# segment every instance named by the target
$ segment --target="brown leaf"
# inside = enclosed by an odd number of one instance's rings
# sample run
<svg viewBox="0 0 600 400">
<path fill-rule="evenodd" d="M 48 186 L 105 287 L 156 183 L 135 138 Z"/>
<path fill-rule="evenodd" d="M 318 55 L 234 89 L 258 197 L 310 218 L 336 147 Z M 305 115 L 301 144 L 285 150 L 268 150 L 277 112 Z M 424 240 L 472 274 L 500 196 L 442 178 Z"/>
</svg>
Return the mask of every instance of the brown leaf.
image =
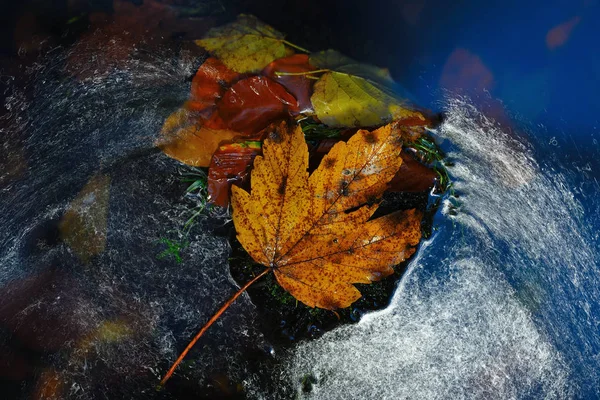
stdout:
<svg viewBox="0 0 600 400">
<path fill-rule="evenodd" d="M 422 164 L 406 151 L 402 151 L 401 156 L 403 160 L 403 164 L 394 177 L 390 182 L 390 186 L 387 191 L 400 192 L 420 192 L 427 191 L 434 187 L 436 179 L 438 175 L 434 170 Z"/>
<path fill-rule="evenodd" d="M 276 73 L 293 73 L 295 74 L 313 71 L 317 68 L 309 64 L 309 56 L 305 54 L 296 54 L 291 56 L 279 59 L 272 62 L 263 70 L 262 74 L 274 80 L 284 86 L 298 101 L 298 113 L 312 113 L 312 105 L 310 99 L 314 82 L 308 75 L 279 75 Z"/>
<path fill-rule="evenodd" d="M 220 61 L 210 56 L 199 68 L 192 81 L 191 88 L 191 99 L 188 106 L 195 110 L 200 110 L 215 105 L 216 100 L 221 97 L 232 81 L 240 75 L 230 70 Z"/>
<path fill-rule="evenodd" d="M 40 375 L 37 384 L 36 389 L 32 397 L 35 400 L 58 400 L 62 399 L 64 395 L 65 383 L 59 372 L 52 368 L 45 368 Z"/>
<path fill-rule="evenodd" d="M 170 115 L 163 125 L 161 136 L 157 141 L 156 145 L 168 156 L 188 165 L 200 167 L 208 167 L 210 163 L 212 155 L 221 142 L 232 139 L 240 134 L 230 130 L 219 130 L 211 129 L 195 123 L 191 121 L 186 110 L 182 109 Z"/>
<path fill-rule="evenodd" d="M 236 141 L 223 142 L 214 153 L 210 163 L 208 175 L 208 193 L 210 197 L 210 201 L 214 204 L 225 208 L 229 203 L 229 190 L 232 185 L 245 186 L 249 178 L 249 174 L 255 157 L 261 153 L 261 143 L 257 141 L 247 141 L 240 139 Z"/>
<path fill-rule="evenodd" d="M 347 307 L 362 296 L 353 283 L 370 283 L 393 273 L 393 267 L 413 254 L 420 239 L 420 213 L 414 210 L 397 212 L 375 219 L 370 219 L 378 207 L 377 202 L 401 165 L 402 135 L 398 126 L 388 125 L 373 131 L 360 130 L 346 142 L 338 142 L 309 177 L 308 171 L 308 149 L 300 127 L 290 128 L 284 123 L 268 134 L 263 146 L 263 155 L 255 159 L 250 194 L 238 187 L 232 187 L 233 218 L 239 241 L 255 261 L 272 269 L 280 285 L 300 301 L 311 307 L 333 309 Z"/>
<path fill-rule="evenodd" d="M 260 76 L 253 76 L 237 82 L 227 90 L 218 104 L 218 113 L 228 128 L 235 131 L 250 134 L 261 131 L 272 122 L 287 117 L 290 111 L 299 109 L 297 101 L 283 86 L 269 78 Z"/>
</svg>

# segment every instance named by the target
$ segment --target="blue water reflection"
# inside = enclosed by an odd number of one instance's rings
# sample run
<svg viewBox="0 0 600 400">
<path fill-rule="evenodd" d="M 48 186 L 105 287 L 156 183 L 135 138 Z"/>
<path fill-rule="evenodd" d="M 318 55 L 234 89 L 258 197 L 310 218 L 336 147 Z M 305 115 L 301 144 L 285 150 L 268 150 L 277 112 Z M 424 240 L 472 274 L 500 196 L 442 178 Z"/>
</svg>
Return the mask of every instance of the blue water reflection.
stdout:
<svg viewBox="0 0 600 400">
<path fill-rule="evenodd" d="M 598 19 L 600 9 L 597 1 L 545 2 L 535 0 L 525 3 L 516 1 L 500 2 L 461 2 L 449 12 L 442 2 L 425 2 L 415 27 L 419 32 L 419 49 L 410 61 L 410 71 L 404 75 L 411 91 L 421 100 L 434 104 L 431 90 L 440 85 L 473 93 L 484 88 L 494 98 L 499 97 L 510 111 L 523 115 L 534 123 L 542 123 L 557 128 L 575 128 L 598 132 L 600 101 L 597 96 L 600 86 L 600 52 L 596 50 L 599 34 Z M 436 8 L 445 11 L 436 15 Z"/>
</svg>

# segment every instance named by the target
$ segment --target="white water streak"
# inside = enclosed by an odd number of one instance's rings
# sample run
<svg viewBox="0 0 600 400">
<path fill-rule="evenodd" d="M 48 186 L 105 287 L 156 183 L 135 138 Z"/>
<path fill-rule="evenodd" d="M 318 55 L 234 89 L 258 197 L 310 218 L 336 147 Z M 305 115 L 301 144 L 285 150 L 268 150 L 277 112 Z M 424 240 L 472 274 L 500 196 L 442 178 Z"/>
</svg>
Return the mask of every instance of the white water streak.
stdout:
<svg viewBox="0 0 600 400">
<path fill-rule="evenodd" d="M 388 309 L 365 317 L 359 324 L 338 329 L 317 340 L 303 344 L 289 358 L 282 379 L 297 383 L 310 374 L 318 380 L 310 393 L 298 393 L 306 398 L 323 399 L 373 398 L 382 399 L 462 399 L 565 398 L 578 397 L 586 383 L 572 373 L 574 367 L 592 371 L 594 367 L 568 342 L 594 335 L 586 330 L 599 325 L 590 311 L 600 298 L 594 266 L 599 258 L 596 250 L 588 243 L 582 208 L 569 189 L 565 177 L 556 171 L 540 167 L 530 155 L 527 146 L 504 132 L 465 101 L 449 100 L 446 121 L 437 134 L 453 143 L 449 157 L 456 162 L 450 170 L 455 182 L 456 198 L 452 195 L 438 220 L 440 232 L 422 248 L 403 279 Z M 569 300 L 577 295 L 586 301 L 576 303 Z M 573 325 L 578 334 L 573 338 L 569 337 Z M 458 213 L 447 213 L 455 206 Z"/>
</svg>

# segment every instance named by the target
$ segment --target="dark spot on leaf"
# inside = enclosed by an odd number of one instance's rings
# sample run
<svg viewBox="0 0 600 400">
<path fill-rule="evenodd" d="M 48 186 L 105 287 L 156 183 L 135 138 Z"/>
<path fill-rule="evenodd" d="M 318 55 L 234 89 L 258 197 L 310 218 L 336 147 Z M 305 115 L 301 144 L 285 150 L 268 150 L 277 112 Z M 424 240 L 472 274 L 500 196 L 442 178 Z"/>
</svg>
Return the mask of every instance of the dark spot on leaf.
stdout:
<svg viewBox="0 0 600 400">
<path fill-rule="evenodd" d="M 330 310 L 334 310 L 340 308 L 340 302 L 336 299 L 329 297 L 324 297 L 320 302 L 320 303 L 319 307 L 322 308 Z"/>
<path fill-rule="evenodd" d="M 279 144 L 280 143 L 281 143 L 283 139 L 281 135 L 276 131 L 271 131 L 273 132 L 269 133 L 268 138 L 275 143 Z"/>
<path fill-rule="evenodd" d="M 332 242 L 337 244 L 339 242 L 337 238 L 335 238 L 332 240 L 334 241 Z"/>
<path fill-rule="evenodd" d="M 335 165 L 336 161 L 334 158 L 330 158 L 328 157 L 323 160 L 323 164 L 326 169 L 331 169 Z"/>
<path fill-rule="evenodd" d="M 347 250 L 347 254 L 352 255 L 354 254 L 354 248 L 350 247 L 352 248 L 350 248 Z"/>
<path fill-rule="evenodd" d="M 348 186 L 348 182 L 344 181 L 346 180 L 341 180 L 343 181 L 340 181 L 340 186 L 339 193 L 343 196 L 347 196 L 349 195 Z"/>
<path fill-rule="evenodd" d="M 280 185 L 278 189 L 278 193 L 281 195 L 283 195 L 285 192 L 287 184 L 287 176 L 284 176 Z"/>
<path fill-rule="evenodd" d="M 378 139 L 374 133 L 368 131 L 363 133 L 364 138 L 366 142 L 370 144 L 374 144 L 378 142 Z"/>
</svg>

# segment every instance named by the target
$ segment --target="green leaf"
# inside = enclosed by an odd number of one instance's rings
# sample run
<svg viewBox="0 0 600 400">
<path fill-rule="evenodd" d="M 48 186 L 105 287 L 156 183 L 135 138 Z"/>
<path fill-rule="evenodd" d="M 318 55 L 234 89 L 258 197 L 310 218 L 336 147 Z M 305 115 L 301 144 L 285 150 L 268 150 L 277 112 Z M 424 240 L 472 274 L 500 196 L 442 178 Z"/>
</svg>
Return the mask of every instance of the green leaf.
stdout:
<svg viewBox="0 0 600 400">
<path fill-rule="evenodd" d="M 284 35 L 251 15 L 240 14 L 235 22 L 211 29 L 203 39 L 195 41 L 198 45 L 209 51 L 222 61 L 229 68 L 240 73 L 258 72 L 274 60 L 289 55 L 285 45 Z"/>
<path fill-rule="evenodd" d="M 393 116 L 393 110 L 398 107 L 399 101 L 378 88 L 363 78 L 333 71 L 324 74 L 315 84 L 311 102 L 319 120 L 330 127 L 361 127 L 381 125 L 392 120 Z"/>
</svg>

